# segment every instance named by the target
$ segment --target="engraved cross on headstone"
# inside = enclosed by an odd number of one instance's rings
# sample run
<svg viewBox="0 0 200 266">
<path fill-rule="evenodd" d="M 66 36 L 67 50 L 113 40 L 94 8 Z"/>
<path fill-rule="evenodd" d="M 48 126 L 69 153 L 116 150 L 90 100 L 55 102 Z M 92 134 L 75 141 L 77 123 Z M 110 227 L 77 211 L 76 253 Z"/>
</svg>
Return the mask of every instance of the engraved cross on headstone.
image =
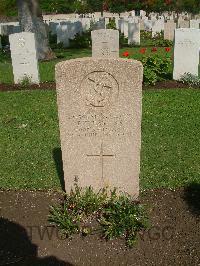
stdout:
<svg viewBox="0 0 200 266">
<path fill-rule="evenodd" d="M 102 174 L 102 180 L 104 177 L 104 157 L 113 157 L 116 155 L 108 154 L 104 154 L 103 149 L 103 144 L 102 142 L 101 147 L 100 154 L 88 155 L 86 156 L 89 157 L 100 157 L 101 162 Z"/>
</svg>

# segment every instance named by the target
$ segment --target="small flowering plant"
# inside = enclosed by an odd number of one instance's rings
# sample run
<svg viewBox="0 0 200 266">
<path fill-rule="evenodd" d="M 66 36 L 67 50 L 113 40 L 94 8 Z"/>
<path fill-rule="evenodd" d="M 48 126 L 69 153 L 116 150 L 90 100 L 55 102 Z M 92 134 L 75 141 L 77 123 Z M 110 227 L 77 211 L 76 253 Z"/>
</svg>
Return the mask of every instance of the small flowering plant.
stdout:
<svg viewBox="0 0 200 266">
<path fill-rule="evenodd" d="M 153 52 L 157 52 L 158 48 L 157 50 L 157 47 L 154 47 L 150 50 Z"/>
<path fill-rule="evenodd" d="M 142 54 L 145 54 L 147 49 L 146 48 L 142 48 L 138 51 Z"/>
<path fill-rule="evenodd" d="M 166 47 L 165 50 L 166 52 L 170 52 L 171 50 L 171 48 L 170 47 Z"/>
<path fill-rule="evenodd" d="M 126 51 L 124 52 L 123 52 L 122 56 L 125 57 L 127 57 L 127 59 L 130 55 L 131 54 L 127 51 Z"/>
</svg>

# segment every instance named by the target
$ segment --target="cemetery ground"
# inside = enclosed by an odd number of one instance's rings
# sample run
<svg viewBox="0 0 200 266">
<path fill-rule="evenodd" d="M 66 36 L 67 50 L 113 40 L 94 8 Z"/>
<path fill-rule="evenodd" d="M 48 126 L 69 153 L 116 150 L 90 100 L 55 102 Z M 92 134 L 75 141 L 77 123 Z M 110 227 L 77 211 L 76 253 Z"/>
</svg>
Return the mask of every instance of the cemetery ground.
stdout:
<svg viewBox="0 0 200 266">
<path fill-rule="evenodd" d="M 199 265 L 200 205 L 200 193 L 199 172 L 200 150 L 199 140 L 200 136 L 199 104 L 200 98 L 199 90 L 193 89 L 183 89 L 165 90 L 143 90 L 142 150 L 141 173 L 140 177 L 141 189 L 140 201 L 147 205 L 151 226 L 149 230 L 140 233 L 136 245 L 131 249 L 126 247 L 124 241 L 120 239 L 107 242 L 95 234 L 84 238 L 77 235 L 70 239 L 64 239 L 57 230 L 48 223 L 49 205 L 63 201 L 63 179 L 56 100 L 56 92 L 52 90 L 40 90 L 0 92 L 0 121 L 1 125 L 0 130 L 2 156 L 0 164 L 0 183 L 1 221 L 0 228 L 4 232 L 2 237 L 4 245 L 9 246 L 12 238 L 12 252 L 7 257 L 6 263 L 15 261 L 15 265 L 128 265 Z M 7 235 L 5 228 L 10 228 L 11 235 Z M 1 263 L 5 263 L 2 258 Z"/>
</svg>

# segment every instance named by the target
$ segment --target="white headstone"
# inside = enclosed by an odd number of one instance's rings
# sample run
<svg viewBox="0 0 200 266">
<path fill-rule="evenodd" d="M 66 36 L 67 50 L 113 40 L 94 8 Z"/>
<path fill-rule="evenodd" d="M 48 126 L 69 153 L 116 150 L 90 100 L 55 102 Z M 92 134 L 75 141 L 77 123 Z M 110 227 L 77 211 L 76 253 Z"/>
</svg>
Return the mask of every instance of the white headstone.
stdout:
<svg viewBox="0 0 200 266">
<path fill-rule="evenodd" d="M 185 20 L 179 20 L 179 24 L 178 22 L 179 26 L 179 28 L 189 28 L 189 21 Z"/>
<path fill-rule="evenodd" d="M 140 30 L 144 31 L 145 30 L 144 21 L 145 20 L 141 20 L 140 23 Z"/>
<path fill-rule="evenodd" d="M 53 22 L 49 22 L 49 26 L 50 34 L 54 35 L 57 34 L 57 27 L 59 24 L 60 23 Z"/>
<path fill-rule="evenodd" d="M 153 37 L 157 34 L 155 33 L 160 33 L 163 29 L 164 31 L 164 20 L 160 19 L 158 20 L 154 20 L 152 24 L 152 37 Z"/>
<path fill-rule="evenodd" d="M 150 20 L 144 20 L 144 29 L 147 31 L 151 31 L 152 27 L 152 21 Z"/>
<path fill-rule="evenodd" d="M 174 64 L 173 77 L 175 80 L 179 80 L 184 73 L 190 73 L 194 75 L 198 75 L 199 58 L 200 40 L 200 29 L 176 29 L 175 32 L 175 37 L 174 58 Z"/>
<path fill-rule="evenodd" d="M 128 22 L 129 24 L 128 20 L 124 20 L 123 27 L 124 25 L 123 29 L 124 37 L 128 38 Z"/>
<path fill-rule="evenodd" d="M 128 26 L 128 44 L 133 44 L 140 45 L 140 23 L 129 23 Z"/>
<path fill-rule="evenodd" d="M 190 20 L 190 28 L 200 29 L 200 20 Z"/>
<path fill-rule="evenodd" d="M 98 30 L 105 29 L 105 18 L 99 18 L 99 20 L 95 23 L 93 28 L 94 30 Z"/>
<path fill-rule="evenodd" d="M 35 37 L 34 33 L 26 32 L 21 32 L 23 33 L 18 33 L 9 35 L 10 47 L 11 51 L 12 63 L 14 78 L 15 83 L 20 83 L 24 78 L 28 78 L 32 83 L 39 83 L 39 78 L 38 63 L 36 51 L 36 46 Z"/>
<path fill-rule="evenodd" d="M 92 40 L 92 56 L 98 58 L 118 58 L 119 56 L 119 30 L 105 29 L 103 30 L 96 30 L 91 32 Z"/>
<path fill-rule="evenodd" d="M 119 30 L 123 35 L 124 31 L 124 19 L 119 19 L 118 22 L 119 28 Z"/>
<path fill-rule="evenodd" d="M 165 40 L 169 40 L 173 41 L 174 39 L 174 34 L 176 27 L 176 22 L 175 24 L 173 20 L 168 20 L 164 25 L 164 38 Z"/>
<path fill-rule="evenodd" d="M 84 32 L 89 30 L 90 28 L 90 20 L 92 19 L 88 18 L 82 18 L 81 23 L 82 21 L 82 27 Z"/>
<path fill-rule="evenodd" d="M 67 25 L 58 25 L 56 30 L 57 32 L 57 42 L 58 44 L 61 43 L 63 44 L 63 47 L 69 47 L 69 31 L 68 27 L 70 26 Z"/>
</svg>

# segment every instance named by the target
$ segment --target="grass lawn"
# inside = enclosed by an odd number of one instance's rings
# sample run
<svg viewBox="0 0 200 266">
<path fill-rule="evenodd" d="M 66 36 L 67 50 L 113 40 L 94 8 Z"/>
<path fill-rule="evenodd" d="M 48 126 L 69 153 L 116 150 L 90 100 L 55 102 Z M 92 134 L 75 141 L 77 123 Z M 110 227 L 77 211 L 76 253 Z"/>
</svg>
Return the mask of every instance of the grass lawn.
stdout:
<svg viewBox="0 0 200 266">
<path fill-rule="evenodd" d="M 89 49 L 69 49 L 63 50 L 57 49 L 59 50 L 55 50 L 55 52 L 58 58 L 57 59 L 52 61 L 40 62 L 39 65 L 39 69 L 41 81 L 42 82 L 54 81 L 55 79 L 55 65 L 60 61 L 62 61 L 76 58 L 87 57 L 91 57 L 91 50 Z M 13 80 L 12 67 L 11 60 L 6 59 L 5 62 L 0 62 L 0 83 L 5 83 L 10 84 L 14 82 Z M 131 48 L 124 48 L 120 50 L 120 55 L 121 57 L 124 51 L 128 51 L 133 59 L 140 60 L 143 55 L 138 51 L 142 48 L 140 47 L 135 47 Z M 162 47 L 160 49 L 159 47 L 157 53 L 162 57 L 166 56 L 166 54 L 171 57 L 172 53 L 173 52 L 166 53 L 165 49 L 166 48 Z M 148 47 L 146 53 L 147 55 L 153 52 L 151 52 L 152 47 Z"/>
<path fill-rule="evenodd" d="M 56 167 L 55 160 L 58 161 L 60 144 L 55 91 L 17 91 L 17 92 L 0 92 L 0 148 L 1 152 L 0 165 L 0 188 L 44 189 L 48 188 L 61 189 L 58 171 L 59 167 Z M 200 183 L 200 117 L 200 92 L 196 90 L 191 90 L 173 90 L 147 91 L 143 92 L 143 112 L 142 137 L 141 189 L 149 189 L 157 187 L 170 187 L 172 188 L 185 185 L 194 182 Z"/>
</svg>

